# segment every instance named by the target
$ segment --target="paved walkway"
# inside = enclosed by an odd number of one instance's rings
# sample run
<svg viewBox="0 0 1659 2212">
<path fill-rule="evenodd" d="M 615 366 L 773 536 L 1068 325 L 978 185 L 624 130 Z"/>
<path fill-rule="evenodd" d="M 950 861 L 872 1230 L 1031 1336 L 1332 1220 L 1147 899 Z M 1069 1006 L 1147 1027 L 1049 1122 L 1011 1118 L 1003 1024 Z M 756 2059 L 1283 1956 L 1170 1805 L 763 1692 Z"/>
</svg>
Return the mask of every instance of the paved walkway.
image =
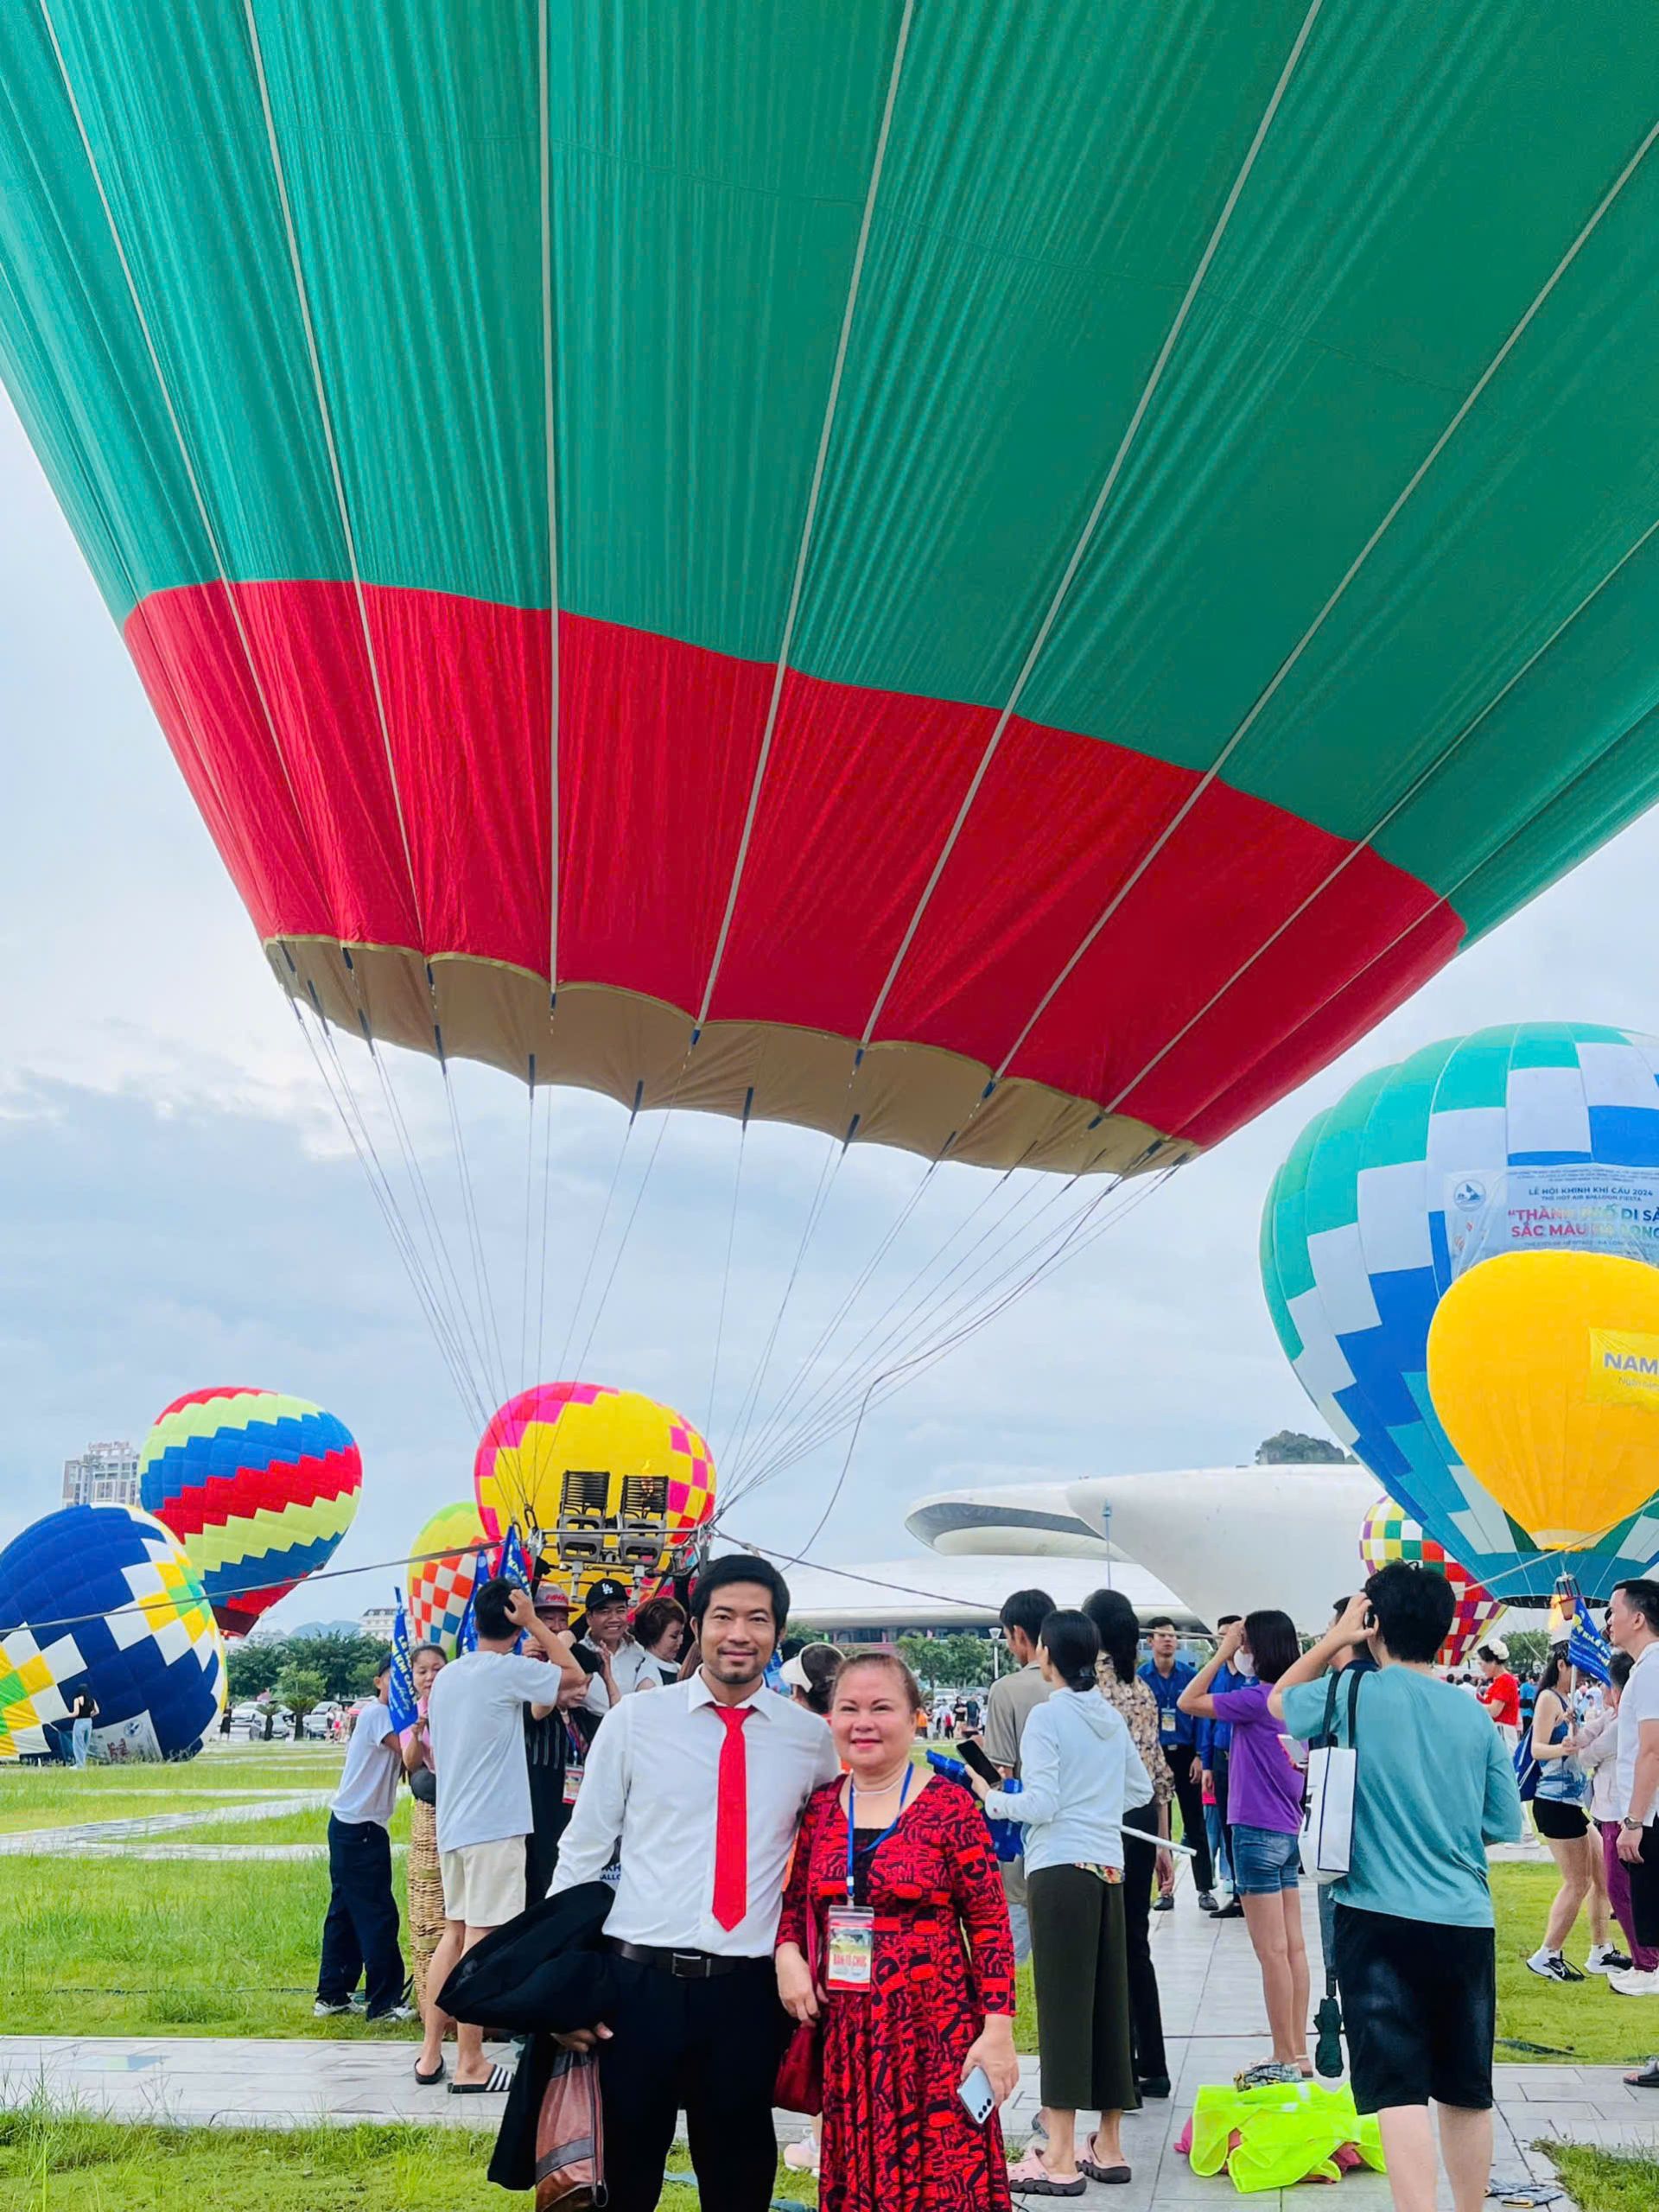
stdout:
<svg viewBox="0 0 1659 2212">
<path fill-rule="evenodd" d="M 496 2099 L 460 2100 L 413 2083 L 413 2042 L 90 2037 L 0 2038 L 0 2106 L 13 2106 L 41 2094 L 54 2102 L 129 2118 L 223 2125 L 403 2120 L 494 2128 L 501 2109 Z M 1243 1924 L 1216 1925 L 1198 1913 L 1184 1882 L 1175 1913 L 1154 1918 L 1155 1948 L 1175 2085 L 1173 2098 L 1128 2118 L 1124 2128 L 1134 2184 L 1087 2195 L 1122 2212 L 1192 2212 L 1238 2201 L 1228 2178 L 1199 2179 L 1173 2148 L 1202 2083 L 1222 2081 L 1263 2052 L 1259 1983 Z M 1629 2089 L 1615 2068 L 1499 2065 L 1497 2177 L 1554 2180 L 1553 2168 L 1530 2146 L 1549 2138 L 1659 2152 L 1659 2094 Z M 1384 2178 L 1362 2171 L 1344 2178 L 1338 2203 L 1349 2212 L 1382 2212 L 1389 2202 Z M 1034 2063 L 1027 2061 L 1004 2120 L 1011 2140 L 1023 2140 L 1038 2102 Z M 1251 2200 L 1268 2212 L 1292 2212 L 1288 2191 Z M 798 2134 L 801 2122 L 780 2113 L 780 2136 Z M 1317 1956 L 1312 1893 L 1305 1891 L 1312 1946 Z"/>
</svg>

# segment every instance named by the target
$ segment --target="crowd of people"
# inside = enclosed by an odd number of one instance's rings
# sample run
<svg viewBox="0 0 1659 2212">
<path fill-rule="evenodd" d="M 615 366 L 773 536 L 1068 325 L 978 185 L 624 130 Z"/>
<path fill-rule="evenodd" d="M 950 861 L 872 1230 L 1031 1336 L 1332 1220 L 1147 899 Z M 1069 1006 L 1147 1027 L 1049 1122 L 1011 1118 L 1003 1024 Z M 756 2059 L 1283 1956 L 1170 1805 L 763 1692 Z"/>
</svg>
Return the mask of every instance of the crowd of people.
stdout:
<svg viewBox="0 0 1659 2212">
<path fill-rule="evenodd" d="M 772 2108 L 791 2035 L 814 2042 L 822 2118 L 791 2160 L 817 2168 L 827 2212 L 961 2212 L 1130 2179 L 1122 2117 L 1172 2089 L 1149 1925 L 1173 1901 L 1176 1822 L 1199 1910 L 1243 1920 L 1259 1967 L 1269 2048 L 1239 2084 L 1294 2085 L 1309 2076 L 1310 1970 L 1300 1909 L 1308 1747 L 1357 1749 L 1347 1871 L 1320 1884 L 1326 1986 L 1340 1995 L 1356 2104 L 1377 2113 L 1400 2212 L 1429 2212 L 1437 2199 L 1436 2139 L 1459 2212 L 1483 2202 L 1491 2157 L 1496 1971 L 1487 1847 L 1521 1836 L 1523 1788 L 1562 1877 L 1534 1969 L 1560 1980 L 1569 1929 L 1588 1910 L 1592 1967 L 1624 1994 L 1659 1993 L 1659 1586 L 1622 1585 L 1607 1615 L 1617 1656 L 1605 1694 L 1586 1699 L 1557 1654 L 1541 1674 L 1525 1741 L 1506 1650 L 1488 1648 L 1478 1700 L 1436 1670 L 1454 1599 L 1433 1569 L 1399 1563 L 1376 1573 L 1307 1651 L 1287 1615 L 1264 1609 L 1226 1620 L 1201 1666 L 1183 1658 L 1173 1621 L 1141 1624 L 1122 1593 L 1103 1590 L 1074 1611 L 1035 1588 L 1012 1593 L 1001 1616 L 1011 1669 L 990 1687 L 982 1716 L 932 1706 L 896 1652 L 809 1643 L 779 1667 L 789 1592 L 769 1563 L 739 1554 L 705 1568 L 689 1608 L 598 1583 L 573 1634 L 565 1595 L 493 1580 L 475 1593 L 476 1651 L 415 1653 L 417 1719 L 399 1735 L 387 1707 L 390 1661 L 353 1732 L 328 1827 L 332 1887 L 316 2006 L 341 2012 L 362 1978 L 370 2018 L 408 2018 L 387 1829 L 404 1777 L 414 1796 L 407 1926 L 424 2035 L 416 2078 L 457 2094 L 501 2095 L 514 2079 L 440 2003 L 456 1964 L 508 1923 L 535 1929 L 543 1898 L 588 1908 L 605 1974 L 590 2024 L 536 2040 L 593 2058 L 604 2113 L 607 2201 L 619 2212 L 654 2207 L 681 2110 L 704 2201 L 756 2212 L 770 2202 L 777 2156 Z M 1042 2106 L 1036 2139 L 1009 2164 L 996 2113 L 1019 2078 L 1013 2037 L 1016 1961 L 1031 1958 Z M 968 1787 L 916 1754 L 929 1729 L 962 1751 Z M 982 1811 L 1020 1845 L 1001 1860 Z M 1659 2061 L 1629 2078 L 1659 2088 Z"/>
</svg>

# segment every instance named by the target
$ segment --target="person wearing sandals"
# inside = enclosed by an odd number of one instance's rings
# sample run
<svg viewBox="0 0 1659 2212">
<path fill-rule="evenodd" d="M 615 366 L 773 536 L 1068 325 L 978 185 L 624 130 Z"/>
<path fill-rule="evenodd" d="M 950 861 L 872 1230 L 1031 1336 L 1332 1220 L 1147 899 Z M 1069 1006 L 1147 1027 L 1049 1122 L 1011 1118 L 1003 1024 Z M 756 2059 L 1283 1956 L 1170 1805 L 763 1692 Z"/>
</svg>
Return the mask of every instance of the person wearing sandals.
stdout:
<svg viewBox="0 0 1659 2212">
<path fill-rule="evenodd" d="M 1088 2181 L 1128 2183 L 1132 2177 L 1121 2143 L 1123 2112 L 1140 2108 L 1130 2016 L 1123 1878 L 1125 1812 L 1153 1801 L 1155 1789 L 1122 1716 L 1100 1692 L 1096 1677 L 1101 1643 L 1093 1622 L 1080 1611 L 1056 1610 L 1042 1623 L 1037 1649 L 1050 1697 L 1030 1714 L 1021 1745 L 1021 1792 L 995 1791 L 978 1776 L 969 1776 L 990 1816 L 1023 1822 L 1046 2149 L 1033 2145 L 1010 2168 L 1008 2182 L 1021 2196 L 1083 2196 Z M 1097 2110 L 1099 2123 L 1080 2157 L 1076 2149 L 1077 2110 Z"/>
<path fill-rule="evenodd" d="M 1236 2079 L 1240 2088 L 1294 2083 L 1313 2073 L 1306 2050 L 1310 1980 L 1299 1897 L 1304 1782 L 1300 1768 L 1293 1762 L 1269 1707 L 1270 1689 L 1300 1654 L 1300 1639 L 1288 1614 L 1262 1608 L 1224 1630 L 1215 1654 L 1179 1696 L 1180 1707 L 1197 1716 L 1223 1720 L 1232 1726 L 1229 1791 L 1230 1841 L 1235 1882 L 1260 1970 L 1273 2047 L 1271 2058 L 1242 2070 Z M 1245 1678 L 1238 1688 L 1217 1694 L 1212 1686 L 1222 1668 L 1230 1665 Z"/>
<path fill-rule="evenodd" d="M 1486 1847 L 1520 1839 L 1522 1812 L 1510 1757 L 1501 1738 L 1459 1689 L 1438 1679 L 1433 1664 L 1452 1624 L 1455 1603 L 1450 1582 L 1433 1568 L 1402 1561 L 1378 1570 L 1319 1642 L 1283 1672 L 1269 1700 L 1274 1716 L 1294 1738 L 1307 1742 L 1330 1730 L 1357 1754 L 1349 1872 L 1335 1880 L 1335 1951 L 1357 2108 L 1378 2119 L 1396 2212 L 1433 2212 L 1438 2193 L 1436 2130 L 1428 2107 L 1437 2107 L 1439 2150 L 1457 2212 L 1480 2212 L 1492 2164 L 1496 1961 Z M 1345 1696 L 1332 1702 L 1325 1676 L 1344 1649 L 1363 1643 L 1378 1665 L 1360 1684 L 1351 1718 Z"/>
<path fill-rule="evenodd" d="M 823 2109 L 820 2212 L 1009 2212 L 1011 2199 L 996 2115 L 976 2120 L 958 2092 L 981 2069 L 998 2105 L 1017 2085 L 1020 2067 L 1014 2044 L 1014 1969 L 1007 1907 L 986 1824 L 963 1789 L 912 1761 L 921 1696 L 913 1675 L 893 1651 L 852 1655 L 836 1675 L 828 1722 L 844 1775 L 817 1790 L 806 1807 L 779 1923 L 775 1966 L 780 2001 L 798 2023 L 822 2018 Z"/>
<path fill-rule="evenodd" d="M 1154 1881 L 1160 1897 L 1173 1894 L 1173 1854 L 1159 1847 L 1169 1839 L 1174 1775 L 1162 1746 L 1163 1731 L 1160 1703 L 1151 1686 L 1137 1674 L 1140 1624 L 1132 1605 L 1123 1592 L 1103 1588 L 1086 1599 L 1084 1609 L 1096 1627 L 1103 1646 L 1096 1675 L 1101 1690 L 1123 1718 L 1155 1790 L 1151 1803 L 1127 1811 L 1124 1822 L 1124 1891 L 1129 1999 L 1137 2078 L 1141 2098 L 1166 2099 L 1171 2092 L 1159 1988 L 1149 1942 Z"/>
</svg>

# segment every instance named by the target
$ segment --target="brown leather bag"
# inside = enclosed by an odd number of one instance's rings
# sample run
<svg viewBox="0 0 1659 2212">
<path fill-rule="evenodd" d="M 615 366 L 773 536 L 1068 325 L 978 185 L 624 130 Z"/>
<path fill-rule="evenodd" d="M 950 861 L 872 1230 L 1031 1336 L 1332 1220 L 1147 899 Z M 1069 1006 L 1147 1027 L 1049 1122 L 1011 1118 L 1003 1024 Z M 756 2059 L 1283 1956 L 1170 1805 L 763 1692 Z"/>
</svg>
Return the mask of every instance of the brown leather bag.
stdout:
<svg viewBox="0 0 1659 2212">
<path fill-rule="evenodd" d="M 594 2053 L 557 2050 L 538 2114 L 535 2159 L 535 2212 L 586 2212 L 605 2202 L 602 2119 L 597 2058 Z"/>
</svg>

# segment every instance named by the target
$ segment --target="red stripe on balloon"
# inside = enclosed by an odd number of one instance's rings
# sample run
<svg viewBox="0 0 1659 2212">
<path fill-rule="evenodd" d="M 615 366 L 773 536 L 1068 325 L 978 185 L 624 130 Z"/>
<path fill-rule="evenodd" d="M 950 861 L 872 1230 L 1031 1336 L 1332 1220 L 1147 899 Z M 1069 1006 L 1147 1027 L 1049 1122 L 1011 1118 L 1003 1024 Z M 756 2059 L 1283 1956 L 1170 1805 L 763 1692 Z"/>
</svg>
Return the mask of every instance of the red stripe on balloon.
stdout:
<svg viewBox="0 0 1659 2212">
<path fill-rule="evenodd" d="M 294 1506 L 308 1506 L 356 1492 L 361 1487 L 361 1461 L 356 1451 L 330 1453 L 321 1459 L 308 1456 L 294 1462 L 276 1462 L 262 1470 L 243 1469 L 230 1476 L 213 1476 L 203 1484 L 193 1484 L 168 1501 L 157 1516 L 181 1539 L 234 1522 L 250 1521 L 259 1512 L 280 1513 Z"/>
<path fill-rule="evenodd" d="M 1193 772 L 1131 747 L 1017 720 L 1010 723 L 886 1000 L 876 1034 L 937 1046 L 1010 1072 L 1212 1142 L 1297 1084 L 1444 963 L 1462 936 L 1457 915 L 1414 878 L 1286 810 L 1218 782 L 1206 788 L 1018 1046 L 1034 1011 L 1197 785 Z M 550 684 L 547 614 L 423 591 L 370 588 L 364 595 L 387 726 L 384 741 L 359 616 L 349 585 L 311 581 L 236 586 L 247 653 L 219 585 L 156 594 L 129 619 L 128 639 L 184 772 L 261 933 L 423 947 L 547 972 Z M 772 682 L 772 667 L 568 613 L 561 617 L 559 980 L 611 985 L 696 1011 L 732 881 Z M 957 816 L 995 720 L 991 709 L 789 675 L 711 1014 L 861 1037 Z"/>
</svg>

